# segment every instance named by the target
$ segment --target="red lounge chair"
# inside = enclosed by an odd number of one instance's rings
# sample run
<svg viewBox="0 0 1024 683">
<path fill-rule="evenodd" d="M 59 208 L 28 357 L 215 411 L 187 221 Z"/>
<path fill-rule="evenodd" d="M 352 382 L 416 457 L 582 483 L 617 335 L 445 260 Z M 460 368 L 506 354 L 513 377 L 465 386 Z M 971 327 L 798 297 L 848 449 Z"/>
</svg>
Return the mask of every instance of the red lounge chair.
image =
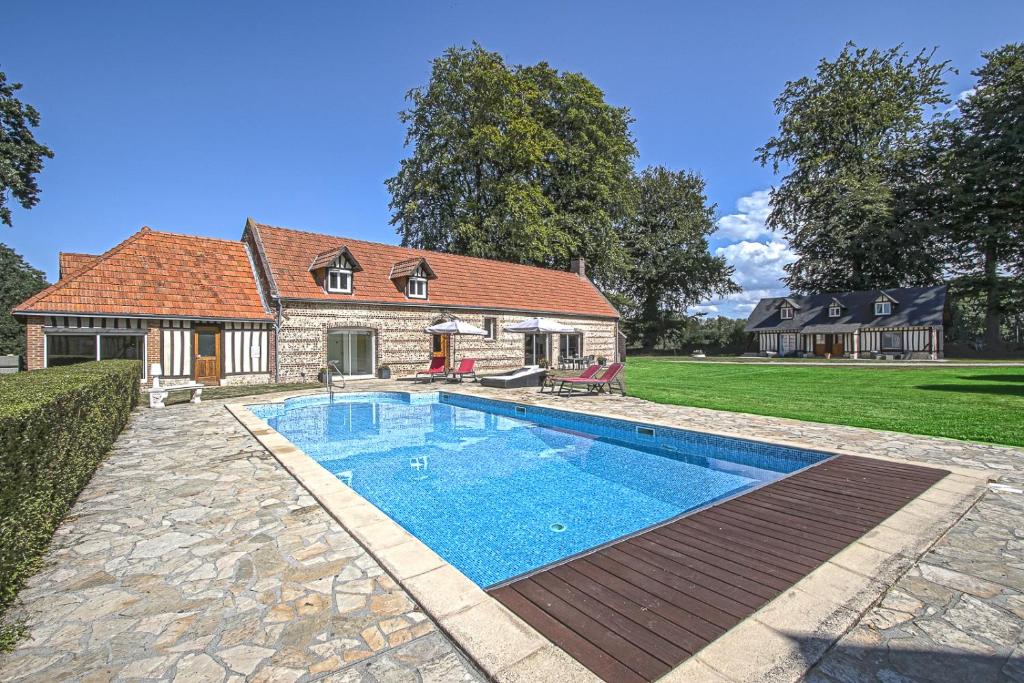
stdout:
<svg viewBox="0 0 1024 683">
<path fill-rule="evenodd" d="M 601 365 L 595 364 L 589 366 L 584 370 L 578 376 L 569 378 L 563 378 L 551 375 L 548 376 L 541 388 L 541 393 L 544 393 L 544 388 L 550 388 L 553 394 L 556 392 L 556 386 L 559 394 L 562 386 L 558 384 L 564 379 L 573 379 L 571 380 L 583 379 L 587 380 L 593 378 L 596 373 L 600 371 Z"/>
<path fill-rule="evenodd" d="M 474 368 L 475 368 L 475 359 L 462 359 L 460 362 L 458 367 L 451 372 L 449 376 L 457 379 L 461 382 L 464 377 L 468 376 L 472 377 L 473 381 L 478 381 Z"/>
<path fill-rule="evenodd" d="M 418 379 L 422 376 L 426 377 L 431 384 L 434 377 L 439 375 L 443 377 L 447 375 L 446 366 L 446 360 L 442 355 L 431 359 L 430 367 L 426 370 L 417 372 L 414 377 Z"/>
<path fill-rule="evenodd" d="M 559 394 L 561 394 L 565 386 L 569 385 L 569 396 L 573 393 L 575 386 L 584 386 L 589 391 L 602 391 L 606 385 L 610 394 L 616 385 L 623 396 L 624 394 L 624 385 L 619 377 L 624 367 L 624 363 L 612 363 L 600 376 L 592 375 L 588 377 L 564 378 L 560 379 Z M 589 371 L 596 366 L 591 366 L 584 374 Z"/>
</svg>

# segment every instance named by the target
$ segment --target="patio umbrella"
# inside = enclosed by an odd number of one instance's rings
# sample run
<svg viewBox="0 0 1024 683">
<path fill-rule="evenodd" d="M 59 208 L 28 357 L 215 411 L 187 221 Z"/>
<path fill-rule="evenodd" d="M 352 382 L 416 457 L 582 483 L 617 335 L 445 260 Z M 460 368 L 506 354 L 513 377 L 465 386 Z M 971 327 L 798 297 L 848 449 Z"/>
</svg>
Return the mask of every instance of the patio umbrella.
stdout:
<svg viewBox="0 0 1024 683">
<path fill-rule="evenodd" d="M 426 332 L 433 335 L 453 335 L 453 346 L 451 352 L 451 356 L 453 359 L 455 355 L 454 342 L 454 336 L 460 335 L 485 336 L 488 334 L 486 330 L 472 325 L 457 318 L 424 328 Z"/>
<path fill-rule="evenodd" d="M 508 332 L 527 334 L 541 334 L 548 335 L 553 333 L 560 334 L 570 334 L 575 332 L 574 328 L 560 323 L 548 318 L 538 317 L 536 318 L 530 318 L 505 327 L 504 330 Z M 549 349 L 545 351 L 545 357 L 551 353 Z"/>
<path fill-rule="evenodd" d="M 504 328 L 504 331 L 528 334 L 548 334 L 552 333 L 563 334 L 575 333 L 575 329 L 570 326 L 562 324 L 551 319 L 538 317 L 527 319 Z"/>
</svg>

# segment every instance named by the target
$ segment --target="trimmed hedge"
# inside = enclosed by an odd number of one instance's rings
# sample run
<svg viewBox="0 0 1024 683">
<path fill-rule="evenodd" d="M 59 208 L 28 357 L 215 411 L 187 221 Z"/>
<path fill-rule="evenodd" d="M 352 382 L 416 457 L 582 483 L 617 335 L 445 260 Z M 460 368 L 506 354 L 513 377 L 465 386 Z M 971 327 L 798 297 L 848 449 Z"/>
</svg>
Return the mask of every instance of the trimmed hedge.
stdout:
<svg viewBox="0 0 1024 683">
<path fill-rule="evenodd" d="M 117 360 L 94 362 L 0 376 L 0 613 L 14 599 L 23 581 L 37 570 L 56 528 L 124 426 L 139 397 L 140 361 Z"/>
</svg>

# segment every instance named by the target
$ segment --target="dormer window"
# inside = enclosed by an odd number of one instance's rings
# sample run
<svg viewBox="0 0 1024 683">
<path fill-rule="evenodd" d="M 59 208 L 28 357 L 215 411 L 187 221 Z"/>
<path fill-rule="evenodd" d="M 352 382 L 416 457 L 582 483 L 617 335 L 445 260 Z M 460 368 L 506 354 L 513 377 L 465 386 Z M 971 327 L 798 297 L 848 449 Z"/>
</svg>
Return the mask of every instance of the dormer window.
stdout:
<svg viewBox="0 0 1024 683">
<path fill-rule="evenodd" d="M 829 318 L 836 318 L 841 316 L 841 308 L 838 304 L 833 304 L 829 306 L 828 313 Z"/>
<path fill-rule="evenodd" d="M 424 257 L 413 257 L 393 264 L 390 277 L 400 291 L 404 291 L 406 297 L 412 299 L 428 299 L 428 281 L 437 277 Z"/>
<path fill-rule="evenodd" d="M 422 273 L 421 269 L 417 269 L 416 273 L 409 277 L 406 288 L 406 293 L 409 298 L 427 299 L 427 278 Z"/>
<path fill-rule="evenodd" d="M 335 247 L 320 253 L 315 256 L 308 270 L 318 282 L 322 281 L 322 286 L 325 292 L 334 293 L 351 294 L 353 290 L 353 273 L 363 270 L 349 250 L 345 247 Z"/>
<path fill-rule="evenodd" d="M 794 308 L 788 304 L 784 304 L 784 305 L 780 307 L 780 318 L 783 320 L 790 320 L 794 318 Z"/>
<path fill-rule="evenodd" d="M 352 273 L 351 269 L 345 268 L 328 268 L 325 280 L 326 291 L 329 293 L 352 293 Z"/>
<path fill-rule="evenodd" d="M 889 301 L 876 301 L 874 304 L 874 312 L 876 316 L 886 316 L 892 314 L 892 303 Z"/>
</svg>

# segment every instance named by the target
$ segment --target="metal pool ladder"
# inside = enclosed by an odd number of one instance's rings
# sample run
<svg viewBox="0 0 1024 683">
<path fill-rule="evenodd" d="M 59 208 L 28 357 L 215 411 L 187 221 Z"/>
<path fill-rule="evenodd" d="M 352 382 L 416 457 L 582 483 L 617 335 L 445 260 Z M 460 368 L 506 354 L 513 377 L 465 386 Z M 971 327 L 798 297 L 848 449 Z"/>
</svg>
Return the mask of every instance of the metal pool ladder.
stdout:
<svg viewBox="0 0 1024 683">
<path fill-rule="evenodd" d="M 337 365 L 337 361 L 328 361 L 327 384 L 328 392 L 331 399 L 333 398 L 335 388 L 334 381 L 335 370 L 341 379 L 341 389 L 345 389 L 346 383 L 345 376 Z"/>
</svg>

